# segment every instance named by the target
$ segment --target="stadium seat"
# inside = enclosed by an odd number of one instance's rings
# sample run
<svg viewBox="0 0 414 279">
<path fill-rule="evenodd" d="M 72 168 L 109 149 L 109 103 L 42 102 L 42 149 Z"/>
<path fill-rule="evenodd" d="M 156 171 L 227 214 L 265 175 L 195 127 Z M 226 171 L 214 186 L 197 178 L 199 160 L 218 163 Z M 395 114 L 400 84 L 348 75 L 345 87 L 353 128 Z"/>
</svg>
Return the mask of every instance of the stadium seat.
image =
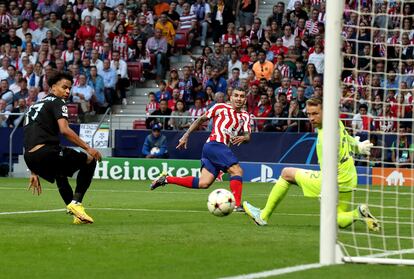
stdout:
<svg viewBox="0 0 414 279">
<path fill-rule="evenodd" d="M 79 112 L 79 105 L 77 104 L 67 104 L 68 112 L 68 121 L 71 123 L 78 123 L 79 121 L 79 116 L 78 118 Z"/>
<path fill-rule="evenodd" d="M 177 30 L 176 33 L 175 38 L 175 42 L 174 42 L 176 50 L 177 49 L 184 49 L 187 47 L 188 43 L 188 38 L 189 30 Z"/>
<path fill-rule="evenodd" d="M 143 69 L 142 68 L 142 64 L 139 62 L 128 62 L 127 64 L 128 76 L 130 80 L 131 84 L 134 84 L 135 86 L 141 81 Z"/>
<path fill-rule="evenodd" d="M 137 129 L 141 130 L 146 129 L 146 125 L 145 120 L 134 120 L 133 123 L 133 129 Z"/>
</svg>

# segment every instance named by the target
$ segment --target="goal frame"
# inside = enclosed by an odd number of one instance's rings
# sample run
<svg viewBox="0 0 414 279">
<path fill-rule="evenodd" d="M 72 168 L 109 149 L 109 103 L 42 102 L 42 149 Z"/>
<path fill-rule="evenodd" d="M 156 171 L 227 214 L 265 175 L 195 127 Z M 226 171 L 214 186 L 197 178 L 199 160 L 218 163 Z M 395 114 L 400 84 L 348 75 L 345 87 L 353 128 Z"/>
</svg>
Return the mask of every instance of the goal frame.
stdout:
<svg viewBox="0 0 414 279">
<path fill-rule="evenodd" d="M 337 241 L 337 211 L 338 193 L 337 170 L 338 143 L 339 141 L 338 129 L 339 117 L 339 106 L 341 87 L 340 79 L 343 61 L 342 58 L 342 40 L 341 36 L 343 20 L 344 4 L 344 0 L 326 0 L 325 51 L 325 62 L 323 91 L 325 92 L 323 103 L 323 135 L 324 143 L 322 148 L 323 164 L 321 167 L 322 175 L 320 218 L 320 248 L 319 263 L 322 265 L 330 265 L 344 263 L 390 264 L 403 265 L 414 265 L 414 260 L 408 259 L 382 258 L 391 255 L 390 253 L 376 254 L 365 256 L 353 256 L 345 255 L 344 251 Z M 409 251 L 395 251 L 399 254 L 410 253 L 414 253 L 414 249 L 409 249 Z"/>
</svg>

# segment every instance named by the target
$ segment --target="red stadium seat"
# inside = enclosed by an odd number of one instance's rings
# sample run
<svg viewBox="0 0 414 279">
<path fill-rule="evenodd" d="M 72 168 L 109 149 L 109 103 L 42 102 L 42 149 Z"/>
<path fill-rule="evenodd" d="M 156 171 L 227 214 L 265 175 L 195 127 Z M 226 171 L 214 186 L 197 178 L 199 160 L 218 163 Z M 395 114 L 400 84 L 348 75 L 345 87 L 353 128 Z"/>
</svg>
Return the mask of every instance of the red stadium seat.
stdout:
<svg viewBox="0 0 414 279">
<path fill-rule="evenodd" d="M 189 30 L 178 30 L 176 31 L 175 40 L 175 48 L 180 49 L 186 48 L 188 44 L 188 38 Z"/>
<path fill-rule="evenodd" d="M 136 86 L 141 80 L 143 71 L 142 67 L 142 63 L 138 62 L 128 62 L 127 64 L 128 76 L 130 80 L 131 84 L 133 84 Z"/>
<path fill-rule="evenodd" d="M 79 121 L 79 116 L 78 118 L 79 110 L 79 105 L 77 104 L 67 104 L 68 112 L 68 121 L 71 123 L 78 123 Z"/>
<path fill-rule="evenodd" d="M 146 129 L 146 125 L 145 120 L 134 120 L 133 123 L 133 129 L 137 129 L 141 130 Z"/>
</svg>

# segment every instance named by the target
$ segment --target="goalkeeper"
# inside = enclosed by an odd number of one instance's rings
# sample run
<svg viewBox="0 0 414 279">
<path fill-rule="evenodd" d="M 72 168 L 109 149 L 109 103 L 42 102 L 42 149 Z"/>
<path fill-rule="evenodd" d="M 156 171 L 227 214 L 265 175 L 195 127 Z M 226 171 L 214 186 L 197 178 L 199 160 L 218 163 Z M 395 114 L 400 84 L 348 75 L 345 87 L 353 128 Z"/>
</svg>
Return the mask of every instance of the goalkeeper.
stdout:
<svg viewBox="0 0 414 279">
<path fill-rule="evenodd" d="M 379 223 L 376 219 L 370 212 L 367 205 L 363 204 L 359 205 L 356 209 L 350 211 L 350 204 L 352 196 L 352 191 L 357 187 L 357 174 L 351 152 L 366 155 L 370 155 L 370 149 L 373 145 L 369 141 L 359 142 L 359 137 L 352 138 L 347 132 L 341 121 L 339 125 L 340 138 L 338 158 L 338 176 L 339 200 L 337 208 L 337 222 L 340 228 L 344 228 L 350 225 L 357 220 L 364 221 L 370 230 L 379 231 Z M 283 169 L 281 175 L 276 183 L 273 187 L 269 196 L 265 207 L 261 210 L 253 206 L 247 202 L 242 203 L 247 214 L 260 226 L 267 225 L 267 221 L 277 206 L 285 196 L 288 190 L 291 185 L 297 185 L 302 188 L 305 197 L 319 197 L 321 192 L 321 172 L 303 169 L 287 167 Z M 311 98 L 306 103 L 307 115 L 314 128 L 317 128 L 317 153 L 319 164 L 322 165 L 322 146 L 323 142 L 322 133 L 322 98 Z"/>
</svg>

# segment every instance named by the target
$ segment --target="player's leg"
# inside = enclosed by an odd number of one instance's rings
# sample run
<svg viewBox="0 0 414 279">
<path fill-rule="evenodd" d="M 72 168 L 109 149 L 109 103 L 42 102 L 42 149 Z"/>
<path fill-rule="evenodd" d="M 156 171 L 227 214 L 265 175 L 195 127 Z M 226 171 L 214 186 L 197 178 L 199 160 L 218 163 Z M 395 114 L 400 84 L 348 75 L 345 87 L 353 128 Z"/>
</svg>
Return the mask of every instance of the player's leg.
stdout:
<svg viewBox="0 0 414 279">
<path fill-rule="evenodd" d="M 242 180 L 243 172 L 242 167 L 241 169 L 240 164 L 234 164 L 230 168 L 226 169 L 230 176 L 230 188 L 235 198 L 235 204 L 236 206 L 235 211 L 242 212 L 244 211 L 241 205 L 243 182 Z"/>
<path fill-rule="evenodd" d="M 61 162 L 62 174 L 68 176 L 72 176 L 75 171 L 79 170 L 77 178 L 77 183 L 73 197 L 72 201 L 67 205 L 67 210 L 76 217 L 75 218 L 74 223 L 77 223 L 77 218 L 83 223 L 93 223 L 93 218 L 86 213 L 84 208 L 81 203 L 85 194 L 91 183 L 94 173 L 96 165 L 96 160 L 90 156 L 82 152 L 77 151 L 69 148 L 63 148 L 62 151 Z"/>
<path fill-rule="evenodd" d="M 71 185 L 70 185 L 67 177 L 65 176 L 60 176 L 56 177 L 56 182 L 58 189 L 59 192 L 62 198 L 66 205 L 68 205 L 73 199 L 73 191 Z"/>
<path fill-rule="evenodd" d="M 246 201 L 242 204 L 247 214 L 254 220 L 256 224 L 262 226 L 267 225 L 267 221 L 277 206 L 286 195 L 290 185 L 296 183 L 296 174 L 299 169 L 295 168 L 284 168 L 278 180 L 273 187 L 268 197 L 265 207 L 261 211 L 259 208 L 255 207 Z"/>
<path fill-rule="evenodd" d="M 338 197 L 337 218 L 337 223 L 340 228 L 345 228 L 349 226 L 353 223 L 358 220 L 365 223 L 369 230 L 375 231 L 379 231 L 380 227 L 380 223 L 371 213 L 367 205 L 365 204 L 361 204 L 356 208 L 354 210 L 350 210 L 351 208 L 352 192 L 348 192 L 342 193 L 340 192 Z"/>
<path fill-rule="evenodd" d="M 345 192 L 341 193 L 340 191 L 338 198 L 337 215 L 337 223 L 340 228 L 345 228 L 352 224 L 355 220 L 357 220 L 359 216 L 358 213 L 358 209 L 357 209 L 350 211 L 351 205 L 352 196 L 352 192 Z"/>
<path fill-rule="evenodd" d="M 280 176 L 270 192 L 266 205 L 261 212 L 260 216 L 263 220 L 268 221 L 268 220 L 275 209 L 278 205 L 283 199 L 286 195 L 288 191 L 291 184 L 296 184 L 296 180 L 295 178 L 298 168 L 284 168 Z"/>
</svg>

